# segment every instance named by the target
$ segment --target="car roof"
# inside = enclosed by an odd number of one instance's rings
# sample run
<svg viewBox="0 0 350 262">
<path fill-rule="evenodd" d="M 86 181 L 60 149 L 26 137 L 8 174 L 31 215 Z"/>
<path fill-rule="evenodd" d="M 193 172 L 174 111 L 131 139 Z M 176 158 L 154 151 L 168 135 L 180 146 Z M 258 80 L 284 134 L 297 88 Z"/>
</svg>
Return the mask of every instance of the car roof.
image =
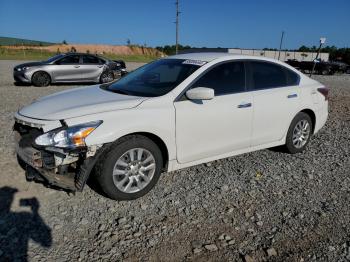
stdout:
<svg viewBox="0 0 350 262">
<path fill-rule="evenodd" d="M 217 52 L 201 52 L 199 53 L 191 53 L 175 55 L 167 57 L 167 59 L 179 59 L 198 60 L 206 62 L 210 62 L 214 60 L 219 59 L 225 58 L 226 59 L 249 59 L 267 61 L 275 62 L 280 63 L 281 61 L 265 57 L 236 54 Z"/>
<path fill-rule="evenodd" d="M 73 55 L 80 55 L 78 56 L 87 55 L 96 57 L 105 61 L 110 61 L 109 59 L 99 55 L 99 54 L 82 53 L 76 52 L 68 52 L 66 53 L 65 53 L 60 54 L 64 56 Z"/>
<path fill-rule="evenodd" d="M 87 55 L 96 56 L 97 58 L 98 55 L 87 53 L 72 52 L 68 52 L 66 53 L 62 53 L 62 55 Z"/>
</svg>

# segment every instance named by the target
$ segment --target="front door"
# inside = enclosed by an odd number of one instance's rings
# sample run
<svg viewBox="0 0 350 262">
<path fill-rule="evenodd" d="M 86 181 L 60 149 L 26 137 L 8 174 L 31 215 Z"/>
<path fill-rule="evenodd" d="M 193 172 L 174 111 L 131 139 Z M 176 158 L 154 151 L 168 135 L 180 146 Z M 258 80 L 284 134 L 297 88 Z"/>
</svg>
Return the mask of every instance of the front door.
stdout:
<svg viewBox="0 0 350 262">
<path fill-rule="evenodd" d="M 250 93 L 246 92 L 245 83 L 245 70 L 243 62 L 227 62 L 216 66 L 208 71 L 192 84 L 190 88 L 201 87 L 206 87 L 214 89 L 215 97 L 211 100 L 194 101 L 186 99 L 185 95 L 174 103 L 176 114 L 176 134 L 177 158 L 180 163 L 185 163 L 221 155 L 237 150 L 249 147 L 252 127 L 252 98 Z"/>
<path fill-rule="evenodd" d="M 56 81 L 67 81 L 65 82 L 73 81 L 77 81 L 81 80 L 81 76 L 82 70 L 81 72 L 80 56 L 78 55 L 68 55 L 63 58 L 59 60 L 53 65 L 52 66 L 52 70 L 55 82 Z"/>
</svg>

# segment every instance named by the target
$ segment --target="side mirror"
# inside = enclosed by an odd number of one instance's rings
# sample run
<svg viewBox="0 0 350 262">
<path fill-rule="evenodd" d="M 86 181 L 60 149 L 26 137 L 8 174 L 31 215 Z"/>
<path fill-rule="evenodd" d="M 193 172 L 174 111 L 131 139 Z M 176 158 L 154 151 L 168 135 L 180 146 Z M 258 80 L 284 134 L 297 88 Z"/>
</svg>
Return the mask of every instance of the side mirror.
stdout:
<svg viewBox="0 0 350 262">
<path fill-rule="evenodd" d="M 186 92 L 186 97 L 191 100 L 210 100 L 214 98 L 214 90 L 210 88 L 204 87 L 198 87 L 191 89 Z"/>
</svg>

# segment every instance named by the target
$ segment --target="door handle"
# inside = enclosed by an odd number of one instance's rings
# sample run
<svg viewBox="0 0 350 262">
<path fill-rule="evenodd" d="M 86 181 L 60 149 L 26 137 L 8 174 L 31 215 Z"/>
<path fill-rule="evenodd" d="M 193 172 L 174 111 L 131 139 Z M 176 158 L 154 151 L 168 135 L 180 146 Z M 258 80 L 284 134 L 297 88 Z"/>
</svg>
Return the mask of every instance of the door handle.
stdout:
<svg viewBox="0 0 350 262">
<path fill-rule="evenodd" d="M 96 67 L 101 68 L 103 67 L 103 65 L 99 65 Z"/>
<path fill-rule="evenodd" d="M 80 66 L 78 65 L 73 66 L 76 68 L 80 68 Z"/>
<path fill-rule="evenodd" d="M 297 94 L 291 94 L 286 97 L 288 98 L 293 98 L 297 97 Z"/>
<path fill-rule="evenodd" d="M 247 108 L 252 106 L 252 103 L 243 103 L 241 104 L 240 104 L 236 107 L 241 108 Z"/>
</svg>

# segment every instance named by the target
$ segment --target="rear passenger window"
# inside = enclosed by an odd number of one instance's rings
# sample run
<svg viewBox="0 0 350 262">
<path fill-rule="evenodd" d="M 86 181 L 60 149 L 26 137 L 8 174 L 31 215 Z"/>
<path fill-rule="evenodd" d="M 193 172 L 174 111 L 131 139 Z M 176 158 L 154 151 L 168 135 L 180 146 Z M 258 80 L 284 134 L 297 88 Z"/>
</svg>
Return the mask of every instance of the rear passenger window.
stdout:
<svg viewBox="0 0 350 262">
<path fill-rule="evenodd" d="M 214 89 L 215 95 L 220 95 L 231 94 L 245 91 L 245 70 L 243 62 L 229 62 L 217 66 L 212 69 L 199 78 L 192 86 L 192 88 L 199 87 L 206 87 Z"/>
<path fill-rule="evenodd" d="M 83 55 L 83 64 L 99 64 L 100 62 L 100 61 L 97 57 L 93 56 L 89 56 L 85 55 L 84 57 Z"/>
<path fill-rule="evenodd" d="M 298 74 L 297 74 L 292 71 L 288 69 L 286 69 L 287 75 L 288 86 L 292 86 L 300 84 L 299 83 L 299 78 Z"/>
<path fill-rule="evenodd" d="M 255 90 L 266 89 L 280 87 L 290 86 L 298 84 L 299 78 L 297 74 L 288 69 L 276 64 L 264 62 L 250 62 L 251 68 L 251 73 L 253 88 Z"/>
</svg>

